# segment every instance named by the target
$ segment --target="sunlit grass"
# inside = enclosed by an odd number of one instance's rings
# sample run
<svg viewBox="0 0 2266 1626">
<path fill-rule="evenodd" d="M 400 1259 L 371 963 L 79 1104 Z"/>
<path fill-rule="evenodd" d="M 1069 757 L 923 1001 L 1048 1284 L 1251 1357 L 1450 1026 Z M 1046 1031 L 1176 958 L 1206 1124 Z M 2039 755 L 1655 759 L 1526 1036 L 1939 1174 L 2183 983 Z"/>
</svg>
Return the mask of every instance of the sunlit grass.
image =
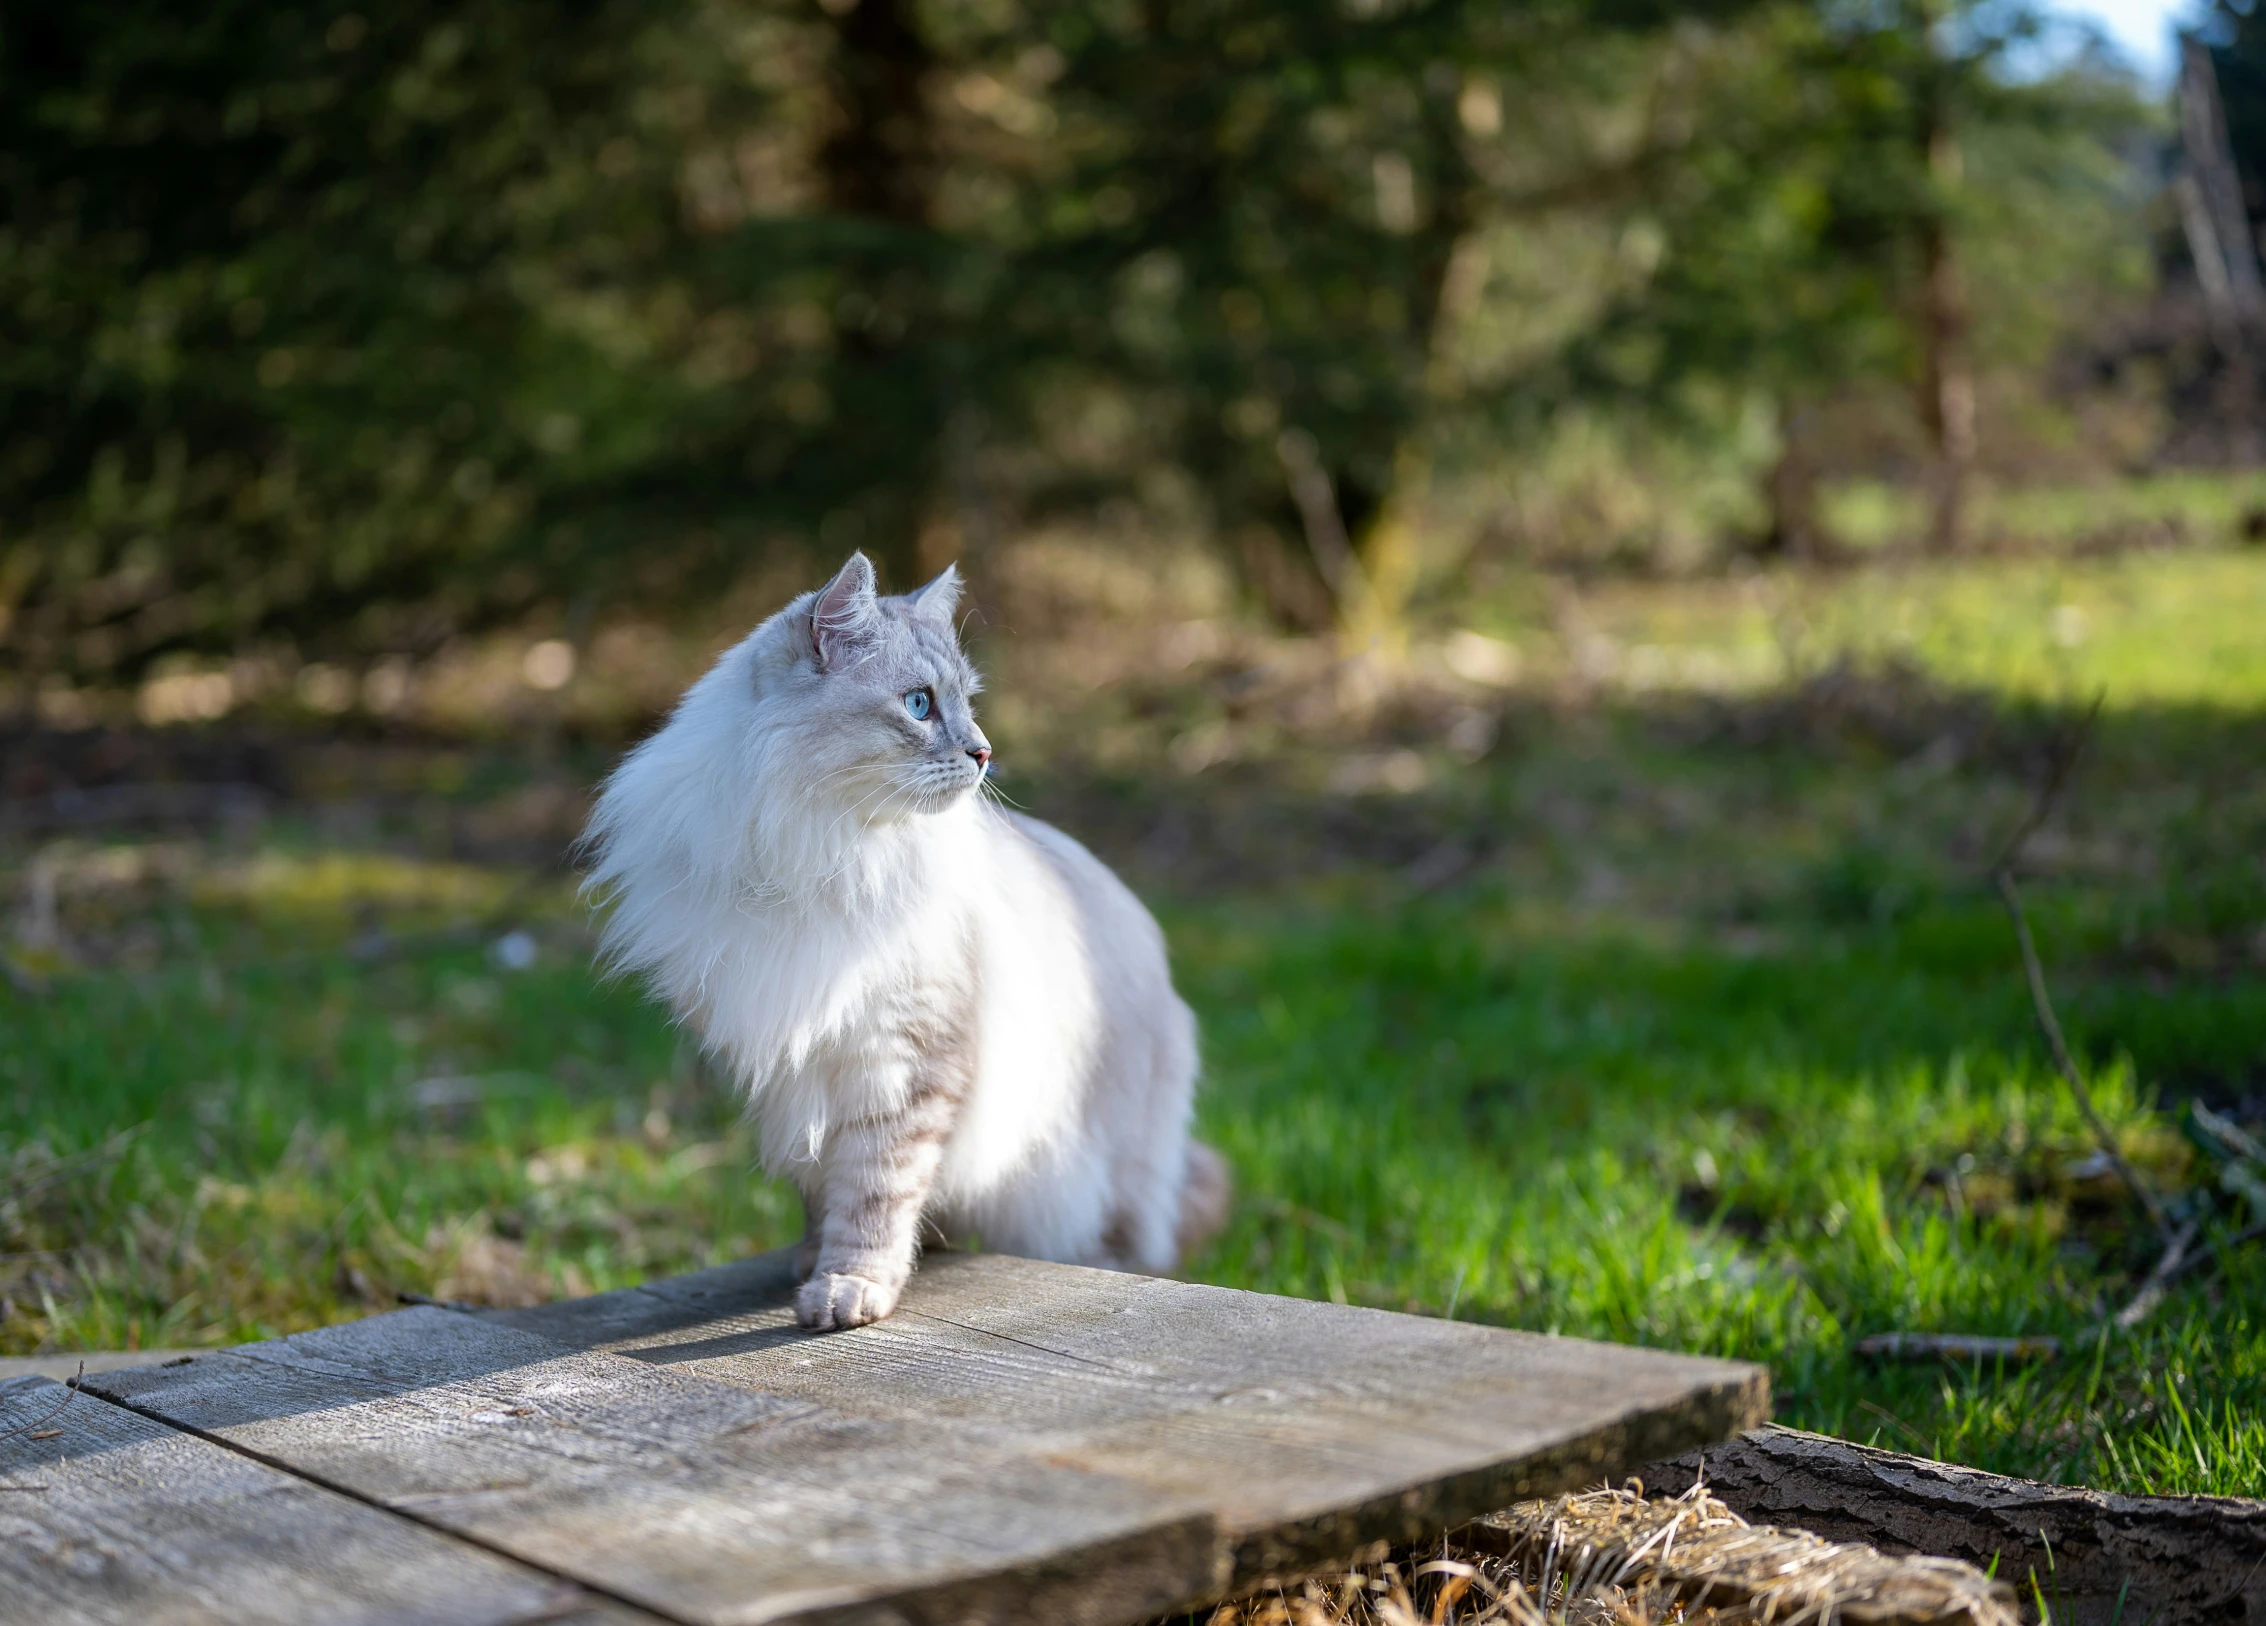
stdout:
<svg viewBox="0 0 2266 1626">
<path fill-rule="evenodd" d="M 1984 541 L 2067 551 L 2074 544 L 2116 544 L 2146 538 L 2211 545 L 2236 539 L 2252 513 L 2266 506 L 2266 479 L 2253 472 L 2179 471 L 2105 481 L 1998 486 L 1985 482 L 1971 499 L 1970 530 Z M 1849 548 L 1870 552 L 1895 544 L 1914 545 L 1925 535 L 1928 518 L 1926 494 L 1913 486 L 1850 480 L 1827 487 L 1822 514 L 1830 533 Z"/>
<path fill-rule="evenodd" d="M 1562 597 L 1554 618 L 1533 607 L 1490 622 L 1553 665 L 1587 671 L 1611 686 L 1645 692 L 1690 688 L 1747 694 L 1804 677 L 1840 660 L 1900 663 L 1945 686 L 2059 703 L 2101 692 L 2112 709 L 2167 704 L 2250 706 L 2266 691 L 2266 548 L 2219 548 L 2087 558 L 1987 558 L 1952 566 L 1899 562 L 1822 575 L 1783 569 L 1733 581 L 1604 584 L 1583 591 L 1571 620 Z"/>
<path fill-rule="evenodd" d="M 2190 1291 L 2144 1336 L 2040 1371 L 1869 1370 L 1849 1354 L 1857 1337 L 1885 1330 L 2085 1335 L 2148 1263 L 2148 1244 L 2098 1178 L 2075 1174 L 2091 1145 L 2065 1094 L 2035 1058 L 2019 983 L 1974 968 L 2006 957 L 2001 924 L 1978 902 L 1942 901 L 1899 925 L 1835 926 L 1799 888 L 1784 903 L 1785 951 L 1731 954 L 1527 908 L 1485 885 L 1454 899 L 1410 902 L 1375 891 L 1169 910 L 1183 980 L 1207 1036 L 1204 1126 L 1238 1171 L 1237 1219 L 1193 1273 L 1226 1284 L 1759 1359 L 1773 1365 L 1781 1419 L 1987 1465 L 2134 1488 L 2256 1489 L 2266 1344 L 2240 1296 Z M 18 1179 L 94 1148 L 93 1162 L 10 1204 L 6 1349 L 195 1345 L 267 1336 L 386 1306 L 402 1291 L 507 1301 L 599 1289 L 781 1245 L 799 1229 L 793 1201 L 749 1172 L 749 1137 L 658 1014 L 632 991 L 594 983 L 562 892 L 548 888 L 527 920 L 542 948 L 533 967 L 506 970 L 479 933 L 421 946 L 416 911 L 390 921 L 393 945 L 357 960 L 342 931 L 310 928 L 308 888 L 276 884 L 193 910 L 177 957 L 154 972 L 64 975 L 38 1006 L 12 1005 L 0 1083 Z M 2166 1188 L 2184 1180 L 2189 1154 L 2129 1066 L 2106 1067 L 2098 1090 L 2130 1153 Z M 2266 1036 L 2266 996 L 2205 989 L 2158 998 L 2255 1055 Z M 444 870 L 422 891 L 379 866 L 370 886 L 394 900 L 460 895 Z M 2085 929 L 2048 911 L 2048 944 L 2068 951 Z M 316 872 L 349 919 L 371 908 Z"/>
<path fill-rule="evenodd" d="M 1160 906 L 1206 1044 L 1202 1126 L 1236 1168 L 1235 1221 L 1191 1273 L 1226 1284 L 1768 1361 L 1782 1420 L 1985 1466 L 2125 1489 L 2266 1493 L 2266 1266 L 2252 1249 L 2192 1278 L 2136 1335 L 2096 1335 L 2155 1253 L 2038 1050 L 2011 943 L 1980 868 L 2026 804 L 2056 698 L 2108 691 L 2108 710 L 2060 814 L 2032 846 L 2031 907 L 2067 1024 L 2127 1154 L 2165 1191 L 2214 1183 L 2176 1127 L 2183 1090 L 2231 1100 L 2255 1089 L 2266 1033 L 2266 557 L 2198 552 L 1580 590 L 1587 636 L 1624 651 L 1772 649 L 1796 678 L 1854 654 L 1855 683 L 1893 654 L 1940 686 L 1878 690 L 1913 713 L 1885 728 L 1851 724 L 1843 690 L 1774 689 L 1747 713 L 1544 700 L 1557 675 L 1525 629 L 1535 693 L 1504 699 L 1497 742 L 1476 762 L 1427 740 L 1419 789 L 1331 792 L 1326 760 L 1244 765 L 1174 793 L 1219 811 L 1287 784 L 1326 844 L 1337 822 L 1464 844 L 1473 866 L 1430 897 L 1355 845 L 1295 882 L 1206 890 L 1142 847 L 1119 855 Z M 567 884 L 276 827 L 253 846 L 64 841 L 43 860 L 68 872 L 62 933 L 35 956 L 45 993 L 0 990 L 0 1351 L 225 1343 L 385 1309 L 403 1292 L 505 1302 L 605 1288 L 782 1245 L 799 1233 L 798 1205 L 755 1174 L 737 1109 L 647 1000 L 590 972 L 588 935 Z M 1853 1344 L 1882 1331 L 2058 1335 L 2069 1353 L 2044 1367 L 1868 1367 Z M 1130 728 L 1182 728 L 1221 703 L 1191 681 L 1183 713 Z M 2221 1192 L 2212 1238 L 2255 1216 Z M 1676 661 L 1654 657 L 1652 688 L 1678 689 Z M 1018 792 L 1047 812 L 1050 785 L 1034 773 Z"/>
</svg>

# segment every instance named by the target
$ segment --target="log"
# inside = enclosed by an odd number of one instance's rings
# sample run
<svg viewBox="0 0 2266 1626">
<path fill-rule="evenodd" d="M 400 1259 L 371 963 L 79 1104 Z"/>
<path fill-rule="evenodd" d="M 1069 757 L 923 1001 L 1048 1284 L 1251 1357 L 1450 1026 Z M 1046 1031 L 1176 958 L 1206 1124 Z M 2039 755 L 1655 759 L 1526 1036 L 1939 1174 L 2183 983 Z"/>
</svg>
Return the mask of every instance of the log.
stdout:
<svg viewBox="0 0 2266 1626">
<path fill-rule="evenodd" d="M 1681 1494 L 1703 1473 L 1711 1492 L 1749 1521 L 1807 1529 L 1832 1540 L 1866 1542 L 1888 1553 L 1923 1553 L 1963 1559 L 2014 1583 L 2025 1604 L 2042 1594 L 2057 1626 L 2098 1626 L 2145 1621 L 2161 1626 L 2266 1619 L 2266 1501 L 2195 1496 L 2135 1497 L 2008 1477 L 1768 1425 L 1718 1446 L 1651 1463 L 1640 1472 L 1648 1494 Z"/>
</svg>

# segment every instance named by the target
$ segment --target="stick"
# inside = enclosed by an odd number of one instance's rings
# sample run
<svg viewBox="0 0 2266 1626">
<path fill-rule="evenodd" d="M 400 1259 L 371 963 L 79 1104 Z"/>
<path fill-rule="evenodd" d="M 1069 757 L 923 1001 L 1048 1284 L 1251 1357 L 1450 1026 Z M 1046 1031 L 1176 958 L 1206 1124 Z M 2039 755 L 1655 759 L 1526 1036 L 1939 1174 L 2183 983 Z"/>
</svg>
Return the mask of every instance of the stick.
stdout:
<svg viewBox="0 0 2266 1626">
<path fill-rule="evenodd" d="M 2086 713 L 2065 735 L 2049 765 L 2048 773 L 2025 817 L 2005 842 L 1993 867 L 1996 872 L 2012 872 L 2022 850 L 2053 810 L 2089 739 L 2105 702 L 2105 691 L 2097 693 Z"/>
<path fill-rule="evenodd" d="M 2049 816 L 2093 731 L 2106 696 L 2100 693 L 2058 749 L 2028 813 L 2007 840 L 1994 867 L 1994 882 L 2015 931 L 2036 1020 L 2057 1070 L 2068 1085 L 2103 1154 L 2149 1218 L 2172 1255 L 2173 1227 L 2158 1198 L 2124 1157 L 2069 1052 L 2055 1012 L 2015 878 L 2015 870 L 2023 848 Z"/>
<path fill-rule="evenodd" d="M 2130 1330 L 2144 1320 L 2162 1302 L 2180 1273 L 2189 1247 L 2199 1232 L 2199 1225 L 2191 1220 L 2173 1234 L 2160 1260 L 2135 1296 L 2114 1318 L 2114 1323 L 2120 1330 Z"/>
<path fill-rule="evenodd" d="M 2207 1266 L 2217 1267 L 2219 1255 L 2210 1249 L 2200 1249 L 2187 1255 L 2168 1271 L 2159 1270 L 2163 1275 L 2167 1285 L 2197 1269 Z M 2232 1250 L 2266 1238 L 2266 1221 L 2257 1221 L 2226 1239 L 2225 1249 Z"/>
<path fill-rule="evenodd" d="M 2001 867 L 1996 876 L 1997 887 L 2015 930 L 2036 1020 L 2058 1071 L 2069 1087 L 2100 1148 L 2125 1185 L 2146 1212 L 2161 1237 L 2169 1242 L 2173 1230 L 2160 1202 L 2123 1155 L 2071 1057 L 2057 1019 L 2018 890 L 2010 868 Z"/>
<path fill-rule="evenodd" d="M 20 1435 L 36 1433 L 60 1417 L 77 1395 L 84 1376 L 84 1360 L 79 1363 L 77 1374 L 65 1386 L 65 1393 L 61 1401 L 45 1415 L 17 1428 L 0 1433 L 0 1441 L 11 1439 Z"/>
</svg>

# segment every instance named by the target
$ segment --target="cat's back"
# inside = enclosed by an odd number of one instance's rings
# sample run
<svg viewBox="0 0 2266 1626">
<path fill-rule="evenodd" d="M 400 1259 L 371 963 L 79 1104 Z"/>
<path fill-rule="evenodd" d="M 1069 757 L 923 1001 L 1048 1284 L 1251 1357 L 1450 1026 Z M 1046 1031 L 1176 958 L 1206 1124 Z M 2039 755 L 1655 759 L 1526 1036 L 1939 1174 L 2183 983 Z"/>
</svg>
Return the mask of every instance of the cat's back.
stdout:
<svg viewBox="0 0 2266 1626">
<path fill-rule="evenodd" d="M 1169 983 L 1162 932 L 1147 908 L 1111 868 L 1071 835 L 1037 818 L 1007 810 L 994 810 L 1000 843 L 1034 861 L 1058 889 L 1063 905 L 1073 914 L 1082 946 L 1104 985 L 1130 979 L 1142 984 Z"/>
</svg>

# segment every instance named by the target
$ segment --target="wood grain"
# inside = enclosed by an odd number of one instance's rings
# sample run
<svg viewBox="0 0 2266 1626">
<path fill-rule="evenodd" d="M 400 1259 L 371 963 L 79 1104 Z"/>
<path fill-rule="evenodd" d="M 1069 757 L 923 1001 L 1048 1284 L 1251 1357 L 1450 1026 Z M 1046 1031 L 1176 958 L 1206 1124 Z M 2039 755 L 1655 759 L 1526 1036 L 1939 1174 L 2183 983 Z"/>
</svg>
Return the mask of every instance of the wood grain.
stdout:
<svg viewBox="0 0 2266 1626">
<path fill-rule="evenodd" d="M 1160 1499 L 1143 1486 L 786 1394 L 766 1394 L 607 1353 L 582 1352 L 459 1312 L 420 1308 L 202 1358 L 192 1366 L 88 1379 L 127 1405 L 255 1453 L 290 1470 L 685 1621 L 724 1623 L 848 1617 L 902 1596 L 990 1589 L 1010 1598 L 1049 1566 L 1078 1568 L 1113 1619 L 1139 1619 L 1208 1584 L 1218 1542 L 1203 1507 Z M 923 1618 L 905 1608 L 869 1618 Z"/>
<path fill-rule="evenodd" d="M 303 1481 L 83 1393 L 56 1412 L 67 1391 L 55 1382 L 18 1379 L 0 1393 L 0 1432 L 39 1422 L 35 1431 L 0 1442 L 0 1622 L 10 1626 L 296 1626 L 309 1621 L 367 1626 L 503 1626 L 540 1621 L 595 1626 L 658 1626 L 650 1617 L 597 1599 L 575 1586 Z"/>
<path fill-rule="evenodd" d="M 625 1292 L 510 1314 L 513 1323 L 573 1343 L 701 1372 L 741 1388 L 959 1432 L 1042 1461 L 1073 1464 L 1140 1483 L 1172 1502 L 1199 1501 L 1216 1516 L 1228 1545 L 1224 1584 L 1235 1589 L 1386 1539 L 1414 1541 L 1513 1500 L 1601 1482 L 1683 1442 L 1719 1440 L 1768 1416 L 1767 1375 L 1755 1367 L 989 1255 L 945 1255 L 927 1260 L 897 1316 L 848 1338 L 808 1341 L 792 1331 L 787 1260 L 777 1255 Z"/>
<path fill-rule="evenodd" d="M 703 1626 L 776 1620 L 1130 1622 L 1339 1556 L 1377 1539 L 1418 1540 L 1514 1499 L 1614 1478 L 1636 1462 L 1726 1437 L 1768 1411 L 1761 1369 L 987 1255 L 931 1256 L 892 1319 L 848 1333 L 809 1335 L 793 1326 L 790 1264 L 782 1253 L 699 1275 L 534 1310 L 475 1315 L 428 1307 L 202 1358 L 190 1366 L 89 1379 L 123 1403 L 651 1610 Z"/>
</svg>

